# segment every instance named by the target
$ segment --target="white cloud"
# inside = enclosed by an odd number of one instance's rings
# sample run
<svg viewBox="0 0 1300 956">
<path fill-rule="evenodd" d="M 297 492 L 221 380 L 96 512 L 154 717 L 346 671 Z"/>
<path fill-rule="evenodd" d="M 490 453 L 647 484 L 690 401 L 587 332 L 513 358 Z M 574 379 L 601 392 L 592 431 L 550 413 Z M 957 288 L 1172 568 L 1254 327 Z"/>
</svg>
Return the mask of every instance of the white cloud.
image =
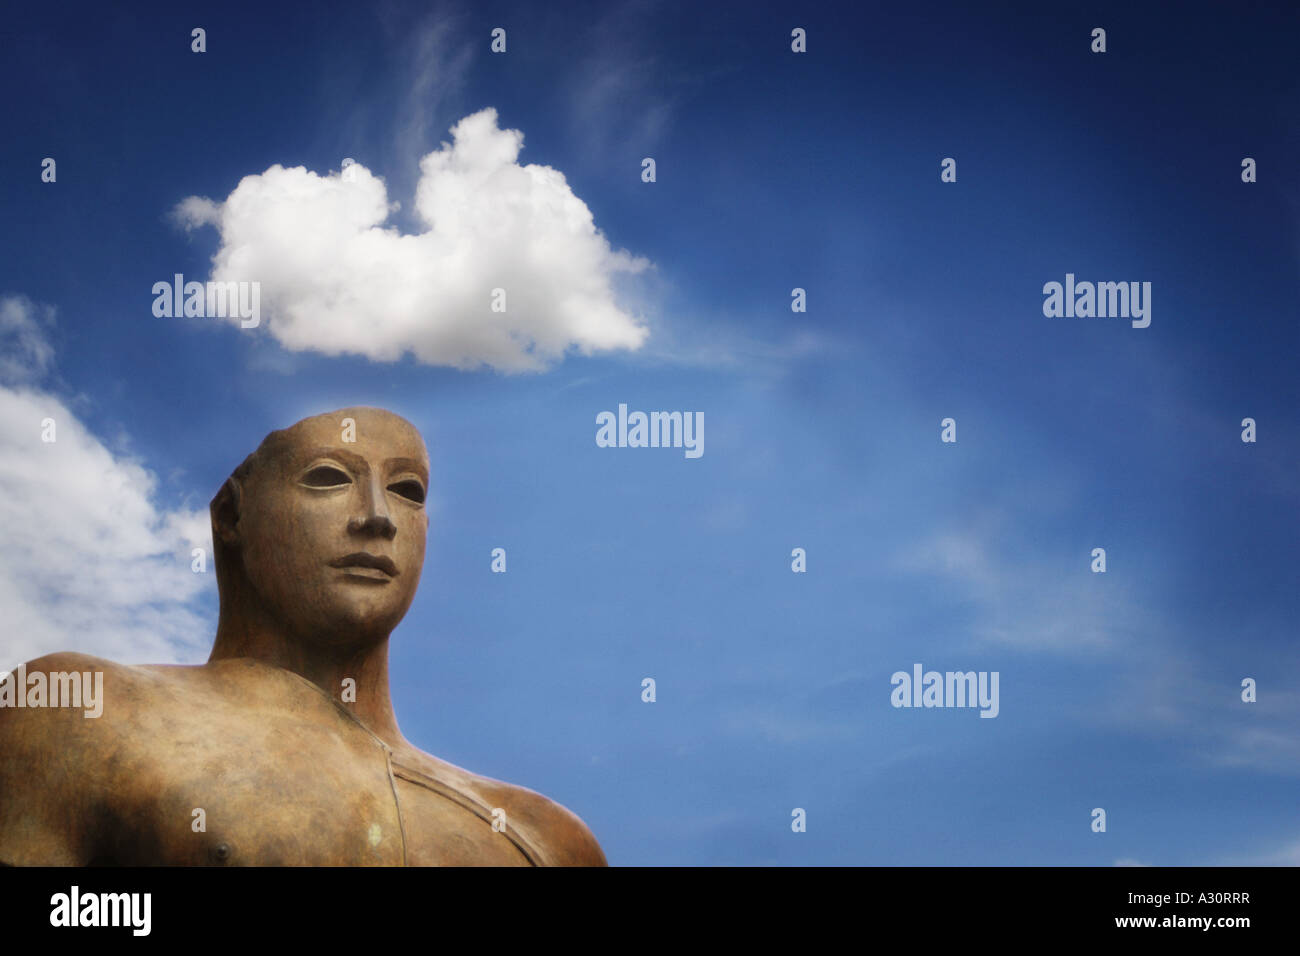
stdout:
<svg viewBox="0 0 1300 956">
<path fill-rule="evenodd" d="M 187 230 L 191 230 L 204 225 L 217 225 L 220 221 L 220 207 L 210 199 L 194 196 L 190 196 L 180 202 L 172 211 L 172 218 L 178 225 Z"/>
<path fill-rule="evenodd" d="M 0 524 L 5 530 L 4 548 L 0 548 L 0 605 L 4 610 L 3 640 L 0 644 L 0 668 L 9 669 L 26 660 L 54 651 L 73 650 L 127 662 L 200 660 L 212 637 L 211 625 L 196 605 L 202 590 L 213 585 L 209 520 L 203 511 L 168 510 L 156 504 L 156 478 L 138 462 L 110 452 L 58 397 L 27 385 L 0 385 Z M 208 549 L 208 574 L 194 574 L 190 567 L 190 547 Z M 55 442 L 42 442 L 43 419 L 54 419 Z M 14 299 L 0 299 L 0 314 L 8 314 Z"/>
<path fill-rule="evenodd" d="M 426 364 L 471 368 L 486 364 L 504 371 L 543 370 L 573 347 L 586 354 L 604 350 L 640 348 L 649 332 L 614 300 L 615 277 L 645 271 L 649 261 L 611 248 L 585 203 L 573 193 L 562 173 L 548 166 L 517 164 L 524 134 L 498 128 L 496 111 L 488 108 L 464 118 L 451 129 L 453 141 L 421 159 L 415 209 L 426 231 L 410 236 L 383 225 L 392 210 L 383 181 L 359 164 L 328 174 L 278 166 L 244 178 L 222 204 L 191 196 L 177 206 L 173 215 L 189 229 L 211 221 L 220 231 L 221 245 L 213 260 L 212 281 L 259 281 L 264 325 L 287 350 L 362 355 L 378 361 L 395 361 L 408 352 Z M 506 289 L 507 312 L 491 311 L 495 288 Z"/>
<path fill-rule="evenodd" d="M 40 306 L 23 296 L 7 296 L 0 299 L 0 382 L 18 383 L 38 380 L 48 371 L 53 358 L 53 349 L 46 338 L 45 330 L 54 323 L 54 309 L 47 306 Z"/>
</svg>

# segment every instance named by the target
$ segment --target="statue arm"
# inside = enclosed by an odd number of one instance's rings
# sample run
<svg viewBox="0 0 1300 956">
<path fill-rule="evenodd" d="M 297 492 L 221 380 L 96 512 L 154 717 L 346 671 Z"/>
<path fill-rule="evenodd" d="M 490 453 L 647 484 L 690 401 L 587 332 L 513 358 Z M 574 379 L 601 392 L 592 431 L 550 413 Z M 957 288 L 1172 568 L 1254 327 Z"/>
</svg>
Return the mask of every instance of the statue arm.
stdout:
<svg viewBox="0 0 1300 956">
<path fill-rule="evenodd" d="M 84 865 L 91 859 L 86 842 L 89 802 L 94 798 L 78 785 L 87 729 L 74 721 L 85 721 L 80 711 L 63 708 L 21 708 L 0 706 L 0 865 Z M 81 655 L 51 655 L 25 664 L 26 675 L 68 670 L 84 659 Z"/>
<path fill-rule="evenodd" d="M 608 863 L 601 847 L 589 828 L 575 815 L 566 809 L 561 808 L 569 820 L 566 829 L 566 839 L 560 853 L 560 865 L 571 866 L 594 866 L 607 867 Z"/>
<path fill-rule="evenodd" d="M 537 835 L 545 850 L 547 866 L 609 866 L 604 853 L 592 832 L 578 816 L 565 807 L 538 794 L 527 791 L 528 799 L 525 805 L 525 819 L 531 831 Z"/>
</svg>

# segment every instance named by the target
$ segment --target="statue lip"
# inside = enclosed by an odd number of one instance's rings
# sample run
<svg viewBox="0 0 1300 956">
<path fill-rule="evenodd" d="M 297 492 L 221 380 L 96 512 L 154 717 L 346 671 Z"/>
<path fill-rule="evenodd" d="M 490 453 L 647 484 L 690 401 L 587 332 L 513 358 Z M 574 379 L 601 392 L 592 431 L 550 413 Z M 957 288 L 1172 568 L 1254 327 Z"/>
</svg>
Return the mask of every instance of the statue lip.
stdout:
<svg viewBox="0 0 1300 956">
<path fill-rule="evenodd" d="M 379 555 L 374 555 L 367 552 L 355 552 L 343 556 L 330 562 L 330 566 L 337 568 L 357 567 L 375 569 L 383 572 L 391 577 L 396 577 L 400 573 L 390 557 Z"/>
</svg>

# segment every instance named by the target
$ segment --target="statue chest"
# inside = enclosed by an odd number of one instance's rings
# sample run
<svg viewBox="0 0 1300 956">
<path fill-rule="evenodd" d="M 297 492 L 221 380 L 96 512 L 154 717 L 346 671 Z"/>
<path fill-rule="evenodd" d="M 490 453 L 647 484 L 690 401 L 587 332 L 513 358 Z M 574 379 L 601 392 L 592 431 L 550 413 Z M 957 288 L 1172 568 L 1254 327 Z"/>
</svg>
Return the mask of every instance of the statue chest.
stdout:
<svg viewBox="0 0 1300 956">
<path fill-rule="evenodd" d="M 504 828 L 494 830 L 492 808 L 419 772 L 391 763 L 384 747 L 364 730 L 343 718 L 324 721 L 290 713 L 264 713 L 256 716 L 208 713 L 202 721 L 160 718 L 154 728 L 105 754 L 106 832 L 111 835 L 96 861 L 129 865 L 347 865 L 527 865 L 529 861 Z"/>
</svg>

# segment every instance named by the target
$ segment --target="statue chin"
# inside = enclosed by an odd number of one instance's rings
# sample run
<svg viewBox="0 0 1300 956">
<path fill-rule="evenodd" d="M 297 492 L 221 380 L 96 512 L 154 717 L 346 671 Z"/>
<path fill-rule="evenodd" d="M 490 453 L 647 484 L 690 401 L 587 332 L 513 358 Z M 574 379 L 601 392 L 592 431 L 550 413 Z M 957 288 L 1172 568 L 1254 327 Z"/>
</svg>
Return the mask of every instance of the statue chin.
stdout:
<svg viewBox="0 0 1300 956">
<path fill-rule="evenodd" d="M 256 599 L 263 616 L 274 620 L 284 632 L 318 645 L 331 646 L 372 643 L 388 636 L 406 615 L 414 595 L 396 593 L 396 583 L 375 581 L 361 575 L 339 574 L 339 578 L 301 594 L 286 593 L 280 588 L 273 594 L 257 594 Z"/>
<path fill-rule="evenodd" d="M 335 597 L 312 608 L 309 613 L 303 613 L 300 608 L 289 620 L 289 625 L 285 630 L 296 635 L 300 644 L 319 647 L 343 648 L 372 646 L 388 637 L 404 615 L 405 608 L 399 612 L 387 607 L 377 607 L 372 604 Z"/>
</svg>

